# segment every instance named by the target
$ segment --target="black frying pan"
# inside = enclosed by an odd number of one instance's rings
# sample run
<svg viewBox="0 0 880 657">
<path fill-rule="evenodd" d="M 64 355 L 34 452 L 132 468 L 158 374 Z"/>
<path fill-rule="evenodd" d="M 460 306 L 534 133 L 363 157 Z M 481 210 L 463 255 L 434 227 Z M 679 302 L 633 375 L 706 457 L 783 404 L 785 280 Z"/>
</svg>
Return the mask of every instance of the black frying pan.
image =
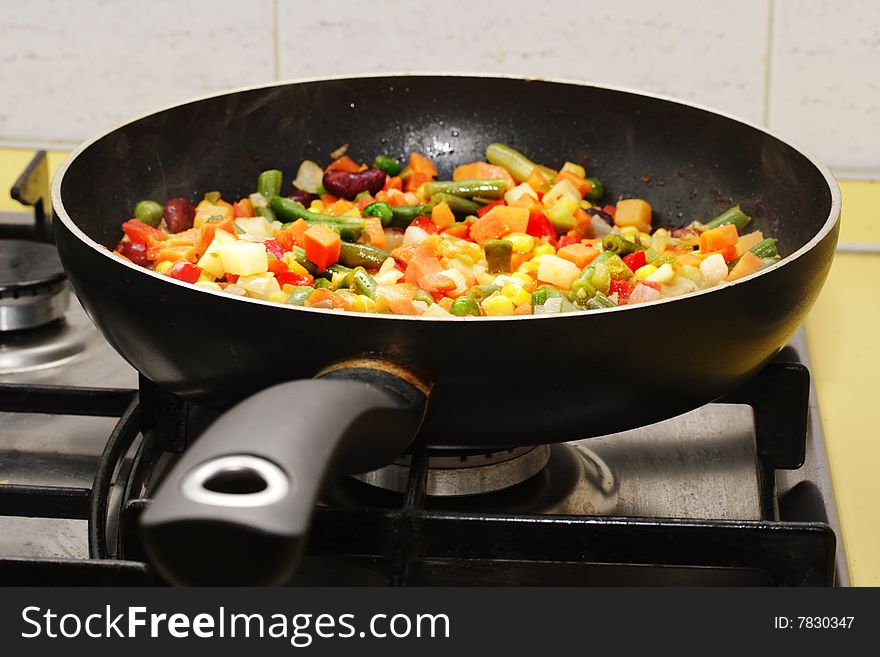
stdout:
<svg viewBox="0 0 880 657">
<path fill-rule="evenodd" d="M 83 145 L 62 167 L 52 185 L 57 244 L 76 294 L 111 344 L 149 379 L 184 398 L 222 408 L 241 401 L 193 444 L 168 476 L 143 519 L 144 536 L 153 561 L 169 580 L 186 583 L 225 581 L 260 583 L 283 581 L 295 564 L 320 482 L 328 469 L 358 473 L 389 462 L 415 442 L 450 448 L 494 448 L 572 440 L 645 425 L 695 408 L 738 386 L 760 368 L 787 342 L 810 308 L 829 270 L 838 232 L 839 190 L 830 174 L 811 158 L 765 131 L 730 118 L 666 99 L 587 85 L 502 78 L 415 76 L 323 80 L 253 88 L 186 103 L 137 119 Z M 783 262 L 733 284 L 673 300 L 565 315 L 469 319 L 405 318 L 283 306 L 201 290 L 129 264 L 110 254 L 137 199 L 196 198 L 216 188 L 228 199 L 249 193 L 259 170 L 278 167 L 291 177 L 302 158 L 326 160 L 328 153 L 347 142 L 355 159 L 368 160 L 381 151 L 400 157 L 415 149 L 436 160 L 442 179 L 457 164 L 483 158 L 484 147 L 495 140 L 509 144 L 536 161 L 557 166 L 567 159 L 583 163 L 606 184 L 606 200 L 643 196 L 655 208 L 655 225 L 682 226 L 696 218 L 707 220 L 737 202 L 754 217 L 753 227 L 778 237 Z"/>
</svg>

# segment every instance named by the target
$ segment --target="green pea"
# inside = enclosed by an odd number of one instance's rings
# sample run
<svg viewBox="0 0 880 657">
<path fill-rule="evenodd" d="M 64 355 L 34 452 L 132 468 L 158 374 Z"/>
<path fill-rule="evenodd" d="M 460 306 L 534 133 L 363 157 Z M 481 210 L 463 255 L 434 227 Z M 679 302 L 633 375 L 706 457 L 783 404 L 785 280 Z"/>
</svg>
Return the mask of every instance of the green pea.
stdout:
<svg viewBox="0 0 880 657">
<path fill-rule="evenodd" d="M 388 203 L 379 201 L 370 204 L 364 207 L 362 211 L 362 217 L 370 216 L 379 218 L 383 226 L 386 226 L 390 224 L 394 216 L 392 208 Z"/>
<path fill-rule="evenodd" d="M 395 176 L 399 174 L 401 170 L 400 162 L 388 155 L 382 154 L 376 156 L 372 164 L 373 167 L 383 170 L 388 176 Z"/>
<path fill-rule="evenodd" d="M 151 200 L 143 200 L 137 203 L 134 212 L 135 217 L 144 223 L 153 227 L 157 227 L 162 219 L 164 212 L 163 206 L 156 202 Z"/>
<path fill-rule="evenodd" d="M 592 177 L 585 178 L 592 186 L 591 191 L 587 193 L 585 198 L 591 203 L 596 203 L 601 199 L 604 193 L 604 185 L 599 179 Z"/>
<path fill-rule="evenodd" d="M 450 310 L 451 314 L 458 316 L 481 316 L 481 310 L 477 300 L 467 296 L 462 296 L 453 301 Z"/>
</svg>

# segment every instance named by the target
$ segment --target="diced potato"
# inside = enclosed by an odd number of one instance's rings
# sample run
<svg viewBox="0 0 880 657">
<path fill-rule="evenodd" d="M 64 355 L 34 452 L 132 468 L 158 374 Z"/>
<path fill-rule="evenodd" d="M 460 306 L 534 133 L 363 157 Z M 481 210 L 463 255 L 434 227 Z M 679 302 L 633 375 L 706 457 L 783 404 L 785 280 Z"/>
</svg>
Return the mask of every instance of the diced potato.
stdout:
<svg viewBox="0 0 880 657">
<path fill-rule="evenodd" d="M 266 218 L 261 216 L 246 218 L 241 216 L 235 220 L 236 226 L 245 232 L 245 236 L 258 240 L 270 239 L 273 235 L 272 226 Z"/>
<path fill-rule="evenodd" d="M 625 199 L 617 202 L 614 224 L 620 227 L 627 227 L 631 226 L 636 227 L 638 231 L 650 232 L 651 228 L 652 214 L 651 206 L 645 201 L 641 199 Z"/>
<path fill-rule="evenodd" d="M 434 317 L 448 317 L 452 314 L 446 310 L 441 306 L 437 303 L 429 305 L 423 314 L 423 316 Z"/>
<path fill-rule="evenodd" d="M 196 207 L 194 219 L 194 227 L 198 228 L 212 218 L 219 216 L 224 219 L 233 218 L 233 207 L 229 204 L 214 204 L 206 200 L 202 200 Z"/>
<path fill-rule="evenodd" d="M 700 268 L 707 286 L 712 286 L 716 285 L 726 278 L 728 274 L 728 267 L 722 255 L 716 253 L 705 258 L 700 264 Z"/>
<path fill-rule="evenodd" d="M 668 284 L 675 278 L 675 271 L 670 263 L 663 264 L 652 273 L 647 276 L 645 280 L 656 283 L 663 284 Z"/>
<path fill-rule="evenodd" d="M 266 273 L 257 275 L 241 275 L 236 284 L 246 290 L 249 297 L 266 300 L 270 298 L 273 293 L 281 291 L 280 285 L 274 275 Z"/>
<path fill-rule="evenodd" d="M 577 278 L 581 271 L 574 263 L 554 255 L 543 255 L 537 273 L 538 280 L 552 284 L 563 289 L 570 289 L 573 282 Z"/>
<path fill-rule="evenodd" d="M 504 201 L 509 205 L 514 203 L 524 196 L 529 196 L 538 201 L 538 193 L 527 183 L 522 183 L 504 193 Z"/>
<path fill-rule="evenodd" d="M 561 198 L 566 197 L 574 201 L 576 207 L 582 196 L 571 182 L 563 178 L 553 186 L 544 196 L 542 200 L 545 206 L 550 206 L 556 203 Z"/>
<path fill-rule="evenodd" d="M 264 244 L 256 242 L 234 241 L 218 245 L 217 251 L 219 254 L 223 269 L 226 273 L 244 276 L 264 273 L 268 271 L 268 257 Z"/>
<path fill-rule="evenodd" d="M 209 245 L 206 251 L 199 260 L 197 264 L 203 271 L 207 272 L 216 278 L 219 278 L 225 275 L 226 271 L 223 266 L 219 248 L 220 250 L 221 245 L 235 243 L 237 238 L 224 230 L 217 230 L 212 241 Z"/>
<path fill-rule="evenodd" d="M 755 231 L 741 236 L 736 244 L 737 257 L 742 256 L 747 251 L 765 239 L 761 231 Z"/>
</svg>

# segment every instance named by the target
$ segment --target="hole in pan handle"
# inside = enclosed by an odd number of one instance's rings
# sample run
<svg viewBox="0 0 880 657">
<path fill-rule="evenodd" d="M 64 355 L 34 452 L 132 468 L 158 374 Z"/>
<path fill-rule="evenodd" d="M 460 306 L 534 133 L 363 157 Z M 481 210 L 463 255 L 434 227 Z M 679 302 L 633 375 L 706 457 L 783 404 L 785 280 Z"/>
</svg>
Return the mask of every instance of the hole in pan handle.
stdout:
<svg viewBox="0 0 880 657">
<path fill-rule="evenodd" d="M 270 585 L 288 582 L 302 552 L 316 498 L 327 473 L 354 473 L 368 471 L 394 461 L 410 444 L 418 432 L 426 407 L 428 388 L 398 368 L 374 361 L 360 361 L 326 370 L 316 379 L 289 382 L 270 387 L 244 400 L 219 418 L 195 441 L 162 482 L 141 520 L 141 535 L 151 563 L 168 582 L 180 585 Z"/>
</svg>

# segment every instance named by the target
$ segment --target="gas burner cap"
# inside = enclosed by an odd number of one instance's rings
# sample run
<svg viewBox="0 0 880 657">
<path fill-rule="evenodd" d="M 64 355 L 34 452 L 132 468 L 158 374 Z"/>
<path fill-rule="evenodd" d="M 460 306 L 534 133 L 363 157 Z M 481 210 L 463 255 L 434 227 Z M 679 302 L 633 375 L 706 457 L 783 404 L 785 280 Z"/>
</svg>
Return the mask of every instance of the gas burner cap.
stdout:
<svg viewBox="0 0 880 657">
<path fill-rule="evenodd" d="M 550 458 L 550 448 L 546 444 L 492 452 L 468 450 L 433 450 L 428 453 L 428 473 L 426 493 L 430 496 L 468 496 L 494 492 L 508 488 L 527 480 L 542 470 Z M 398 492 L 405 491 L 409 475 L 410 457 L 406 456 L 385 467 L 355 476 L 359 480 L 377 487 Z"/>
<path fill-rule="evenodd" d="M 0 245 L 0 331 L 13 331 L 41 326 L 63 316 L 69 305 L 69 289 L 65 273 L 55 247 L 49 244 L 18 240 L 1 240 Z"/>
</svg>

